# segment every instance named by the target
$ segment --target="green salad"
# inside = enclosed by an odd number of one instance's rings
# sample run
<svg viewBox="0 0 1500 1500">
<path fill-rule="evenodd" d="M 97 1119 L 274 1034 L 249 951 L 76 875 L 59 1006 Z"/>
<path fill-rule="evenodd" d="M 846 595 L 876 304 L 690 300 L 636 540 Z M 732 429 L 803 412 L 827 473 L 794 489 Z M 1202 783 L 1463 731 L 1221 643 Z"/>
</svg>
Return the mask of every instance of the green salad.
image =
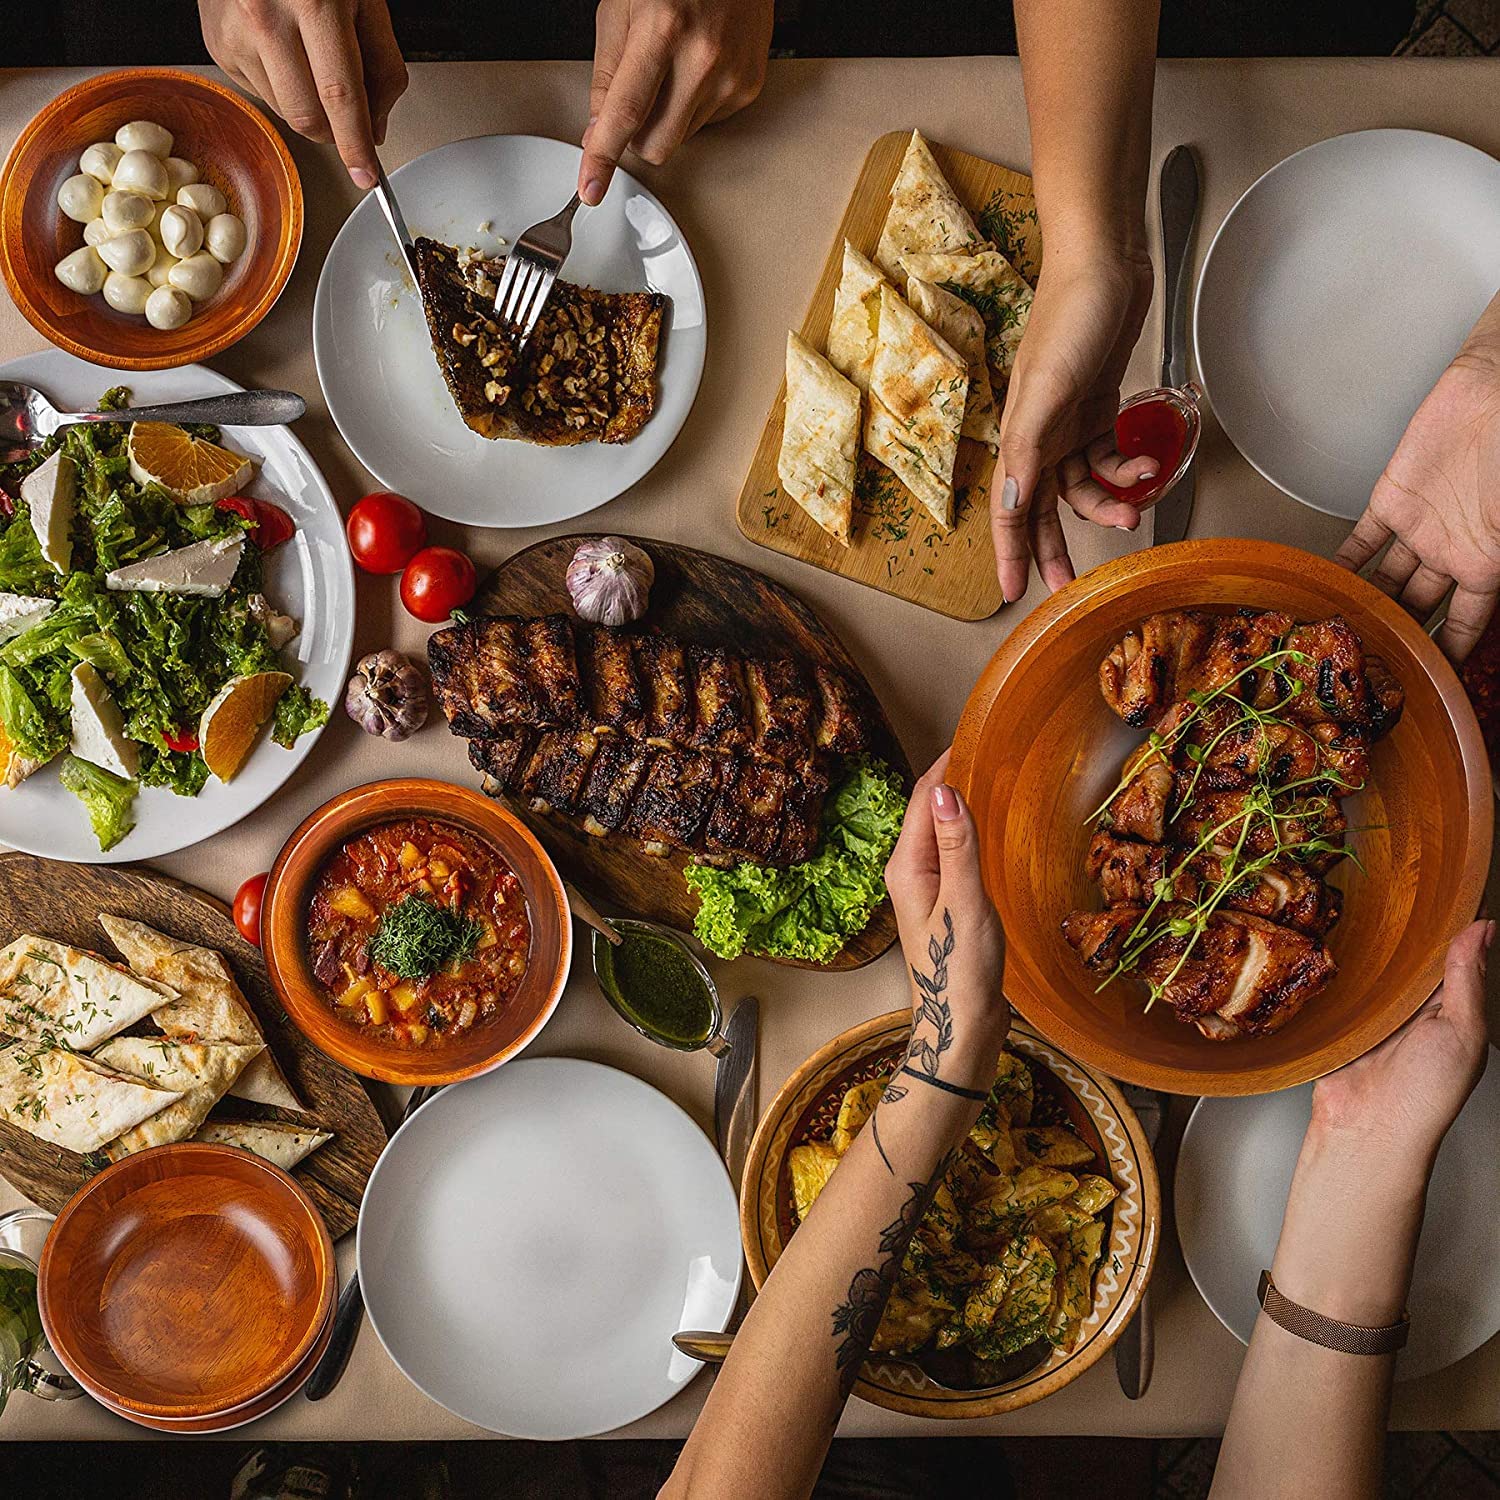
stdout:
<svg viewBox="0 0 1500 1500">
<path fill-rule="evenodd" d="M 261 531 L 246 501 L 183 505 L 164 487 L 134 481 L 126 451 L 129 423 L 70 426 L 18 463 L 0 466 L 0 778 L 11 788 L 42 766 L 60 760 L 60 782 L 80 799 L 104 850 L 118 842 L 133 825 L 132 804 L 139 785 L 164 786 L 183 796 L 196 796 L 210 774 L 196 740 L 200 718 L 222 688 L 243 676 L 285 669 L 271 629 L 297 629 L 268 605 L 261 591 Z M 278 700 L 270 733 L 284 747 L 326 721 L 329 707 L 294 682 Z M 59 522 L 36 522 L 22 486 L 60 452 L 72 494 Z M 171 566 L 190 572 L 203 557 L 236 555 L 232 578 L 209 594 L 173 578 Z M 150 569 L 154 559 L 160 575 L 143 584 L 122 582 L 138 564 Z M 130 393 L 121 387 L 108 392 L 100 409 L 122 409 Z M 166 556 L 198 543 L 212 544 L 168 563 Z M 194 435 L 218 441 L 216 428 L 188 427 Z"/>
</svg>

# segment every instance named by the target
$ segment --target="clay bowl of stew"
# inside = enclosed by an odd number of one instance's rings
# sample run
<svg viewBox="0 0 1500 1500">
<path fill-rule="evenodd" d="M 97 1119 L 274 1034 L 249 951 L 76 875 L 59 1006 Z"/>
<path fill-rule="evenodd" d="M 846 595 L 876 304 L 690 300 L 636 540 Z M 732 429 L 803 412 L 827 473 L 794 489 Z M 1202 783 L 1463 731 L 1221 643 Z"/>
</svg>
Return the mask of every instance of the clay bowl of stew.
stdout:
<svg viewBox="0 0 1500 1500">
<path fill-rule="evenodd" d="M 261 939 L 271 980 L 291 1020 L 325 1053 L 365 1077 L 407 1085 L 442 1085 L 481 1075 L 521 1052 L 552 1016 L 569 974 L 572 938 L 567 900 L 556 868 L 530 831 L 503 807 L 473 790 L 434 780 L 400 778 L 348 790 L 316 810 L 295 830 L 276 858 L 265 891 Z"/>
</svg>

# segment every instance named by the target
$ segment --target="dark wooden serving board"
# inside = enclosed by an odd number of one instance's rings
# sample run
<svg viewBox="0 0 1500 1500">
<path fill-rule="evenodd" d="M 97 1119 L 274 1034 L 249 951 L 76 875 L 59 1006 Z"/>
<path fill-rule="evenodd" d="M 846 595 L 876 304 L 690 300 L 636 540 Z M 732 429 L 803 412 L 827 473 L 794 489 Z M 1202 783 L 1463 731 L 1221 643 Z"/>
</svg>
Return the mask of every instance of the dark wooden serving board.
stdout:
<svg viewBox="0 0 1500 1500">
<path fill-rule="evenodd" d="M 798 597 L 760 572 L 715 555 L 653 539 L 629 538 L 650 554 L 656 571 L 649 609 L 637 626 L 754 656 L 789 655 L 835 668 L 863 685 L 878 715 L 874 738 L 876 753 L 912 784 L 909 760 L 862 672 L 840 641 Z M 541 838 L 564 875 L 586 893 L 628 914 L 691 932 L 698 903 L 680 875 L 690 856 L 679 850 L 664 858 L 647 855 L 635 841 L 621 837 L 595 838 L 564 818 L 535 813 L 518 798 L 504 800 Z M 477 613 L 531 615 L 572 610 L 564 583 L 565 571 L 583 535 L 569 535 L 542 541 L 511 556 L 486 579 L 470 610 Z M 850 969 L 861 967 L 887 950 L 898 936 L 893 912 L 887 900 L 834 960 L 822 965 L 772 959 L 795 967 Z"/>
<path fill-rule="evenodd" d="M 335 1131 L 335 1137 L 296 1167 L 293 1173 L 319 1209 L 334 1239 L 354 1228 L 366 1182 L 387 1140 L 386 1130 L 361 1080 L 316 1049 L 286 1016 L 270 984 L 260 952 L 240 936 L 225 907 L 213 897 L 142 867 L 67 864 L 11 851 L 0 855 L 0 947 L 26 932 L 61 940 L 120 961 L 97 919 L 102 910 L 137 919 L 169 935 L 222 952 L 260 1022 L 269 1046 L 307 1112 L 299 1114 L 229 1097 L 216 1106 L 215 1115 L 283 1121 Z M 57 1211 L 93 1173 L 86 1157 L 43 1142 L 0 1118 L 0 1172 L 18 1190 L 48 1210 Z"/>
</svg>

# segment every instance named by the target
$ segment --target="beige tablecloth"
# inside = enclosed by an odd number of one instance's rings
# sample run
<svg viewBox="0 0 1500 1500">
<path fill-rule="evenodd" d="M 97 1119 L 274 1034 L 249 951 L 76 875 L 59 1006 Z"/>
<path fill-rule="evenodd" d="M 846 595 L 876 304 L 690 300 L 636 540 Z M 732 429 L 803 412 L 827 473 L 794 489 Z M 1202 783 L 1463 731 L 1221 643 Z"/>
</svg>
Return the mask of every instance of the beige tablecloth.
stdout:
<svg viewBox="0 0 1500 1500">
<path fill-rule="evenodd" d="M 963 625 L 755 547 L 738 533 L 732 510 L 779 376 L 786 327 L 798 324 L 867 149 L 882 132 L 916 125 L 936 139 L 1023 169 L 1030 159 L 1019 71 L 1014 59 L 773 62 L 763 96 L 749 111 L 693 140 L 667 169 L 635 168 L 670 207 L 694 248 L 706 285 L 710 339 L 701 395 L 677 442 L 652 475 L 597 516 L 598 525 L 686 542 L 756 566 L 810 599 L 860 660 L 919 765 L 947 743 L 972 682 L 1012 625 L 1041 598 L 1040 586 L 990 621 Z M 1412 126 L 1448 133 L 1500 156 L 1500 61 L 1328 61 L 1165 62 L 1157 87 L 1155 155 L 1187 140 L 1201 153 L 1204 200 L 1197 255 L 1243 188 L 1284 155 L 1329 135 L 1372 126 Z M 1227 1414 L 1242 1348 L 1201 1301 L 1184 1269 L 1169 1225 L 1154 1284 L 1158 1350 L 1154 1384 L 1140 1403 L 1126 1401 L 1107 1358 L 1058 1395 L 1009 1417 L 959 1426 L 897 1416 L 854 1400 L 838 1428 L 843 1436 L 1103 1433 L 1146 1436 L 1217 1432 Z M 282 301 L 261 327 L 215 363 L 242 384 L 292 387 L 309 397 L 309 413 L 298 426 L 343 505 L 374 487 L 332 427 L 314 375 L 310 325 L 314 291 L 326 248 L 358 197 L 332 152 L 292 139 L 306 192 L 307 224 L 301 259 Z M 589 68 L 584 63 L 418 64 L 383 153 L 388 168 L 463 135 L 515 132 L 575 138 L 585 122 Z M 287 830 L 339 789 L 382 776 L 423 773 L 473 783 L 462 745 L 437 724 L 398 748 L 370 739 L 338 712 L 313 756 L 270 804 L 233 830 L 159 864 L 167 871 L 227 897 L 247 874 L 268 867 Z M 820 1044 L 854 1022 L 906 1002 L 901 962 L 892 954 L 857 974 L 819 976 L 744 960 L 716 971 L 728 999 L 754 991 L 763 1000 L 761 1102 Z M 431 1439 L 485 1435 L 429 1401 L 404 1380 L 366 1325 L 343 1384 L 321 1405 L 297 1398 L 253 1429 L 258 1438 Z M 1330 554 L 1346 528 L 1283 497 L 1249 468 L 1210 422 L 1201 447 L 1194 534 L 1277 538 Z M 584 1056 L 640 1073 L 710 1125 L 712 1061 L 664 1053 L 623 1027 L 580 973 L 533 1053 Z M 1414 1429 L 1500 1427 L 1500 1338 L 1456 1367 L 1396 1391 L 1394 1423 Z M 148 1435 L 86 1401 L 55 1407 L 27 1398 L 12 1401 L 0 1427 L 7 1438 L 124 1438 Z M 401 611 L 392 579 L 360 577 L 356 654 L 389 644 L 420 653 L 426 630 Z M 76 73 L 0 71 L 0 147 Z M 546 532 L 467 531 L 437 523 L 434 540 L 463 544 L 483 569 Z M 701 1378 L 669 1405 L 625 1430 L 631 1436 L 685 1435 L 708 1387 Z M 1141 544 L 1067 520 L 1078 571 Z M 0 360 L 41 348 L 42 339 L 0 298 Z M 1127 389 L 1156 384 L 1157 307 L 1130 370 Z M 345 1272 L 352 1263 L 352 1235 L 340 1247 Z M 0 1209 L 16 1196 L 0 1182 Z"/>
</svg>

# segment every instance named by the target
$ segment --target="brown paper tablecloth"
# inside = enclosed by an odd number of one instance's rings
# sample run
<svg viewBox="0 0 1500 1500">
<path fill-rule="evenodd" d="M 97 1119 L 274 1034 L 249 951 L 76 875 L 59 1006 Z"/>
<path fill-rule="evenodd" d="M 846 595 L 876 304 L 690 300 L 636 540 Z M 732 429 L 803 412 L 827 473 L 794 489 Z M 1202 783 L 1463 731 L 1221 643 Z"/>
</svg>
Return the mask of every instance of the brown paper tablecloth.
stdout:
<svg viewBox="0 0 1500 1500">
<path fill-rule="evenodd" d="M 737 532 L 732 509 L 780 374 L 785 328 L 799 323 L 865 153 L 882 132 L 916 125 L 933 138 L 1023 169 L 1030 159 L 1019 71 L 1014 59 L 970 59 L 773 62 L 763 96 L 749 111 L 693 140 L 667 169 L 635 168 L 670 207 L 694 248 L 706 285 L 710 338 L 702 392 L 676 444 L 650 476 L 594 518 L 609 529 L 666 537 L 738 558 L 808 596 L 864 666 L 918 765 L 947 743 L 973 680 L 1013 624 L 1042 597 L 1035 579 L 1027 599 L 986 622 L 963 625 L 753 546 Z M 1240 192 L 1284 155 L 1334 133 L 1379 126 L 1419 127 L 1450 134 L 1500 156 L 1500 61 L 1315 61 L 1164 62 L 1156 91 L 1155 155 L 1187 140 L 1201 153 L 1204 200 L 1197 255 Z M 1208 1433 L 1223 1427 L 1242 1351 L 1196 1294 L 1176 1248 L 1169 1209 L 1165 1242 L 1154 1285 L 1157 1328 L 1156 1376 L 1145 1400 L 1125 1400 L 1108 1357 L 1058 1395 L 1006 1418 L 952 1425 L 898 1416 L 854 1400 L 838 1429 L 843 1436 L 1107 1433 L 1138 1436 Z M 308 204 L 300 263 L 278 308 L 216 366 L 245 385 L 292 387 L 309 398 L 299 429 L 344 506 L 374 485 L 339 440 L 316 385 L 310 331 L 313 294 L 326 248 L 358 197 L 332 152 L 292 138 Z M 509 132 L 576 138 L 586 119 L 588 64 L 579 63 L 417 64 L 382 154 L 388 169 L 456 137 Z M 474 782 L 461 745 L 437 723 L 401 747 L 367 738 L 338 712 L 312 757 L 269 805 L 233 830 L 158 864 L 226 898 L 246 875 L 268 867 L 286 832 L 332 793 L 362 781 L 406 773 Z M 814 975 L 746 960 L 716 970 L 727 1000 L 753 991 L 762 998 L 761 1103 L 811 1051 L 852 1023 L 906 1002 L 904 971 L 894 953 L 855 975 Z M 263 1439 L 434 1439 L 483 1435 L 409 1386 L 366 1326 L 342 1385 L 321 1405 L 298 1398 L 250 1430 Z M 1201 446 L 1193 534 L 1279 538 L 1327 555 L 1344 535 L 1344 523 L 1302 508 L 1255 475 L 1210 421 Z M 590 1057 L 643 1075 L 711 1125 L 712 1060 L 669 1054 L 633 1034 L 608 1011 L 586 973 L 577 975 L 533 1053 Z M 1413 1429 L 1500 1427 L 1500 1338 L 1456 1367 L 1396 1390 L 1394 1424 Z M 0 1423 L 3 1438 L 124 1438 L 149 1435 L 85 1400 L 61 1407 L 17 1397 Z M 400 609 L 393 580 L 360 577 L 356 655 L 389 644 L 420 654 L 426 630 Z M 0 72 L 0 147 L 7 149 L 29 116 L 79 75 L 61 71 Z M 482 569 L 547 532 L 467 531 L 437 522 L 433 538 L 466 546 Z M 625 1430 L 631 1436 L 682 1436 L 690 1427 L 708 1386 L 699 1379 L 669 1405 Z M 1068 519 L 1068 533 L 1079 572 L 1142 543 Z M 0 360 L 41 348 L 43 340 L 0 298 Z M 1125 387 L 1156 385 L 1160 306 L 1151 315 Z M 352 1235 L 339 1247 L 346 1275 L 354 1257 Z M 0 1210 L 16 1197 L 0 1182 Z"/>
</svg>

